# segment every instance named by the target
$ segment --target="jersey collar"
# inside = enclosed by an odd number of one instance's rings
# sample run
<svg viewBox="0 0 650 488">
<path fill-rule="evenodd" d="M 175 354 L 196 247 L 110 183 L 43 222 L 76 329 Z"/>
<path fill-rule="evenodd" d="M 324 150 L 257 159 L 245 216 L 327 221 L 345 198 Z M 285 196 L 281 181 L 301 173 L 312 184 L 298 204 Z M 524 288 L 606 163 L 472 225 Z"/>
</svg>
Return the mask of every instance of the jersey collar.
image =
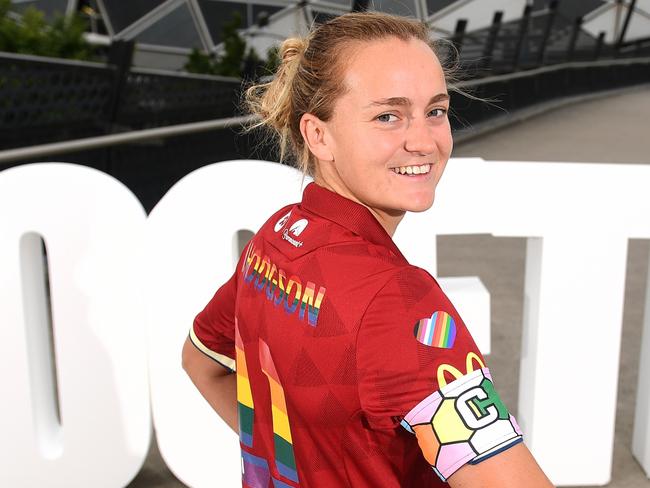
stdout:
<svg viewBox="0 0 650 488">
<path fill-rule="evenodd" d="M 336 223 L 344 227 L 372 243 L 385 247 L 395 255 L 406 261 L 404 257 L 390 236 L 368 209 L 364 206 L 327 189 L 312 182 L 304 189 L 301 207 L 309 211 Z"/>
</svg>

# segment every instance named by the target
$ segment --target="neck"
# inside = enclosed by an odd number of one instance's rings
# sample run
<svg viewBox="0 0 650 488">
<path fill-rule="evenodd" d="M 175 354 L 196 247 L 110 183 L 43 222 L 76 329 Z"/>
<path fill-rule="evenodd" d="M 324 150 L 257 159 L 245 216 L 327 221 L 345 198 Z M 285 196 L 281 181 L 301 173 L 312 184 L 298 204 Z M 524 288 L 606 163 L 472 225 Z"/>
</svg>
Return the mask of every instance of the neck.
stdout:
<svg viewBox="0 0 650 488">
<path fill-rule="evenodd" d="M 391 238 L 392 238 L 399 224 L 405 215 L 405 211 L 387 211 L 375 209 L 365 206 L 375 217 L 380 224 L 385 230 Z"/>
<path fill-rule="evenodd" d="M 392 238 L 399 224 L 405 215 L 405 211 L 395 210 L 389 210 L 372 208 L 360 201 L 343 186 L 334 182 L 328 182 L 318 174 L 314 179 L 315 183 L 325 188 L 346 198 L 366 207 L 384 229 L 391 238 Z"/>
</svg>

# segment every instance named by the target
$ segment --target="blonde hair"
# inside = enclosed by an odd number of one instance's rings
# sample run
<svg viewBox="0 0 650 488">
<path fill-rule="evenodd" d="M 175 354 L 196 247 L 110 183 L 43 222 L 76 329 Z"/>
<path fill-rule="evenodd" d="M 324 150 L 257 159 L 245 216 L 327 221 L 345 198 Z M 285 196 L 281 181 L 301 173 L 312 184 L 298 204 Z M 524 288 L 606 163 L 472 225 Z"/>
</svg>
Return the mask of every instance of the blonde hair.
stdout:
<svg viewBox="0 0 650 488">
<path fill-rule="evenodd" d="M 406 41 L 413 39 L 424 41 L 438 55 L 437 42 L 430 39 L 428 25 L 415 19 L 376 12 L 356 12 L 342 15 L 316 27 L 305 37 L 292 37 L 283 41 L 279 49 L 280 64 L 273 79 L 268 82 L 251 86 L 244 91 L 243 102 L 245 110 L 259 117 L 245 127 L 246 133 L 259 127 L 269 129 L 271 137 L 277 138 L 279 149 L 280 162 L 284 162 L 286 157 L 307 175 L 315 176 L 316 159 L 307 146 L 300 131 L 300 121 L 303 114 L 310 113 L 324 121 L 330 121 L 336 100 L 345 93 L 344 76 L 347 67 L 345 50 L 355 43 L 377 40 L 393 37 Z"/>
</svg>

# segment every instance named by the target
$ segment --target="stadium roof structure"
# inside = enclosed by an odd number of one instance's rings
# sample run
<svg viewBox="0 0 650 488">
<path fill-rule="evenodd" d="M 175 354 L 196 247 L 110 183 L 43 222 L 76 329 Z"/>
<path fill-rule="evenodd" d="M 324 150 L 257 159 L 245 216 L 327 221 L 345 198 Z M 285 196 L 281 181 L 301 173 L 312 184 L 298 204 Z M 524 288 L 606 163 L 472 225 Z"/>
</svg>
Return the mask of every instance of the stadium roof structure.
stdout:
<svg viewBox="0 0 650 488">
<path fill-rule="evenodd" d="M 305 33 L 314 22 L 320 22 L 352 10 L 355 2 L 368 2 L 367 9 L 415 17 L 428 22 L 435 37 L 449 37 L 453 34 L 459 19 L 467 20 L 467 33 L 489 29 L 495 11 L 503 12 L 502 23 L 507 24 L 518 20 L 527 4 L 532 5 L 534 10 L 543 10 L 549 4 L 547 0 L 415 0 L 135 0 L 12 0 L 15 10 L 20 11 L 32 4 L 50 16 L 55 12 L 68 13 L 80 10 L 100 21 L 93 24 L 92 40 L 109 44 L 114 40 L 134 40 L 137 45 L 135 64 L 153 67 L 180 68 L 192 48 L 198 48 L 207 52 L 219 52 L 222 48 L 221 32 L 224 24 L 232 19 L 235 11 L 242 17 L 242 33 L 259 54 L 265 55 L 269 48 L 292 34 Z M 564 0 L 559 3 L 559 14 L 566 18 L 584 17 L 583 30 L 596 37 L 602 31 L 606 32 L 605 42 L 614 42 L 625 18 L 627 9 L 632 0 Z M 636 0 L 635 14 L 628 28 L 627 40 L 636 36 L 647 37 L 650 32 L 650 0 Z"/>
<path fill-rule="evenodd" d="M 585 15 L 583 25 L 583 29 L 597 37 L 600 31 L 605 32 L 605 42 L 609 43 L 613 43 L 617 41 L 622 28 L 629 8 L 630 2 L 621 3 L 614 0 L 604 2 L 596 2 L 602 4 Z M 650 34 L 650 0 L 637 0 L 634 5 L 633 15 L 631 16 L 629 25 L 625 33 L 625 37 L 627 41 L 632 41 L 643 38 L 647 38 Z"/>
</svg>

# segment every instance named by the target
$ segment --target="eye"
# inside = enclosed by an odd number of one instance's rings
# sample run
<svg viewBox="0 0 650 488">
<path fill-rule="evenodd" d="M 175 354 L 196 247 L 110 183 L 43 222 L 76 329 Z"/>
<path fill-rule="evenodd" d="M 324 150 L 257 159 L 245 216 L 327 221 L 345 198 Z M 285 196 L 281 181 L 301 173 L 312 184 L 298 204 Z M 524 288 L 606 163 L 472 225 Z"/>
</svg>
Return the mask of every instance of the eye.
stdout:
<svg viewBox="0 0 650 488">
<path fill-rule="evenodd" d="M 436 118 L 440 118 L 445 116 L 447 112 L 447 110 L 443 108 L 436 108 L 431 111 L 430 114 L 433 114 L 433 117 Z"/>
<path fill-rule="evenodd" d="M 389 113 L 384 113 L 386 114 L 382 114 L 376 117 L 376 119 L 382 122 L 392 122 L 395 120 L 389 120 L 386 118 L 393 117 L 397 117 L 393 114 Z"/>
</svg>

